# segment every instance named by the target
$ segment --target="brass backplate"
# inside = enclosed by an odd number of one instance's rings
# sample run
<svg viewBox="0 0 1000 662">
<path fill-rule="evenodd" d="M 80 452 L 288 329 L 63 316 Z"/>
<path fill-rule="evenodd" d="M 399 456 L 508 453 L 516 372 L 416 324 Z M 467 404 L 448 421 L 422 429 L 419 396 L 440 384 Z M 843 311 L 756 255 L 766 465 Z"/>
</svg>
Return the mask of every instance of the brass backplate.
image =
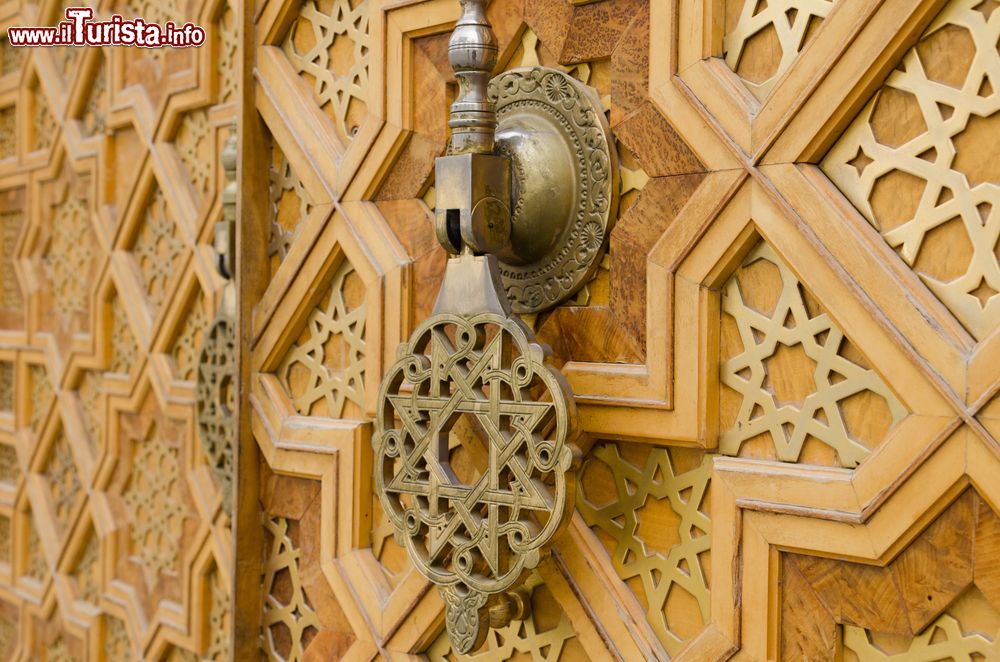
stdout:
<svg viewBox="0 0 1000 662">
<path fill-rule="evenodd" d="M 542 67 L 527 67 L 504 72 L 491 80 L 488 93 L 495 105 L 498 124 L 496 135 L 497 151 L 511 159 L 513 211 L 510 247 L 499 253 L 501 277 L 514 313 L 532 313 L 552 308 L 573 295 L 593 276 L 604 252 L 617 210 L 619 191 L 618 166 L 610 129 L 595 91 L 559 70 Z"/>
</svg>

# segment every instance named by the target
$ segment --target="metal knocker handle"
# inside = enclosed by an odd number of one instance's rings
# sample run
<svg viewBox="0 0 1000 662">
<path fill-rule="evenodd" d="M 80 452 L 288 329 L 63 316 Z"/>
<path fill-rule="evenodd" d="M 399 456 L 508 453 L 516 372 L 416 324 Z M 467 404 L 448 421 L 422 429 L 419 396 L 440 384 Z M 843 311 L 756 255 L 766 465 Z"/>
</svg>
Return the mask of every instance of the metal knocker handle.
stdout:
<svg viewBox="0 0 1000 662">
<path fill-rule="evenodd" d="M 449 153 L 436 161 L 436 233 L 450 256 L 434 311 L 400 348 L 379 389 L 374 440 L 374 485 L 400 545 L 406 549 L 414 566 L 440 589 L 446 608 L 446 624 L 455 651 L 465 654 L 480 648 L 490 627 L 501 627 L 528 614 L 531 598 L 519 588 L 571 516 L 579 452 L 574 444 L 578 420 L 571 391 L 561 372 L 546 363 L 547 350 L 515 314 L 556 306 L 587 281 L 606 245 L 607 230 L 617 203 L 617 168 L 604 116 L 593 92 L 558 70 L 537 67 L 509 72 L 489 81 L 499 49 L 485 14 L 485 0 L 461 0 L 462 12 L 448 45 L 460 92 L 451 108 Z M 463 418 L 485 443 L 488 465 L 477 479 L 464 483 L 450 465 L 448 433 Z M 502 104 L 499 127 L 496 103 Z"/>
</svg>

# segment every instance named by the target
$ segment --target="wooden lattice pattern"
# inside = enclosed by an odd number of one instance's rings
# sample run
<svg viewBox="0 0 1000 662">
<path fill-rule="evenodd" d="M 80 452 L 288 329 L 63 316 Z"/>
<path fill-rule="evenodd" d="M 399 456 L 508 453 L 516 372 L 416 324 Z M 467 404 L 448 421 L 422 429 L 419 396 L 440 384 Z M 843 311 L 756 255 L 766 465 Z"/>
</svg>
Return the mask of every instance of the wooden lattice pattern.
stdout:
<svg viewBox="0 0 1000 662">
<path fill-rule="evenodd" d="M 33 118 L 34 140 L 33 148 L 35 151 L 46 150 L 52 146 L 57 128 L 57 123 L 51 111 L 47 98 L 40 88 L 36 88 L 34 96 L 34 113 Z"/>
<path fill-rule="evenodd" d="M 88 307 L 88 296 L 91 285 L 92 266 L 97 256 L 87 201 L 70 193 L 55 209 L 51 220 L 52 236 L 49 248 L 43 256 L 42 261 L 51 284 L 52 293 L 64 329 L 68 329 L 74 316 L 87 313 Z"/>
<path fill-rule="evenodd" d="M 177 371 L 177 377 L 182 380 L 189 381 L 194 380 L 197 367 L 198 356 L 208 321 L 203 300 L 199 297 L 190 308 L 184 320 L 180 333 L 175 341 L 171 352 Z"/>
<path fill-rule="evenodd" d="M 875 372 L 852 348 L 830 316 L 811 298 L 789 268 L 766 242 L 762 242 L 745 257 L 742 274 L 732 277 L 723 288 L 723 340 L 721 376 L 724 403 L 736 401 L 733 419 L 720 435 L 719 447 L 722 454 L 744 455 L 749 441 L 768 436 L 762 445 L 778 459 L 791 462 L 800 461 L 807 441 L 814 439 L 836 452 L 836 462 L 845 467 L 857 466 L 870 452 L 872 446 L 883 440 L 884 432 L 865 439 L 860 427 L 854 428 L 845 408 L 849 399 L 860 394 L 870 399 L 862 409 L 887 410 L 891 426 L 906 416 L 906 410 Z M 754 280 L 756 270 L 771 274 L 770 282 Z"/>
<path fill-rule="evenodd" d="M 105 132 L 106 124 L 105 120 L 107 107 L 107 83 L 105 62 L 102 56 L 99 61 L 94 79 L 91 86 L 87 103 L 80 116 L 82 132 L 87 136 L 101 135 Z"/>
<path fill-rule="evenodd" d="M 227 1 L 224 10 L 218 21 L 219 37 L 220 42 L 218 60 L 219 88 L 219 104 L 232 101 L 237 91 L 238 72 L 236 59 L 238 42 L 237 32 L 236 13 Z"/>
<path fill-rule="evenodd" d="M 169 295 L 169 286 L 177 273 L 177 264 L 184 250 L 184 245 L 177 235 L 177 227 L 169 212 L 162 192 L 157 188 L 151 196 L 138 236 L 132 249 L 149 300 L 157 309 Z"/>
<path fill-rule="evenodd" d="M 605 535 L 601 538 L 610 552 L 614 567 L 620 578 L 631 585 L 638 578 L 639 594 L 646 607 L 646 617 L 666 649 L 673 655 L 683 645 L 686 633 L 675 631 L 667 617 L 668 598 L 680 591 L 686 592 L 697 607 L 702 625 L 709 620 L 709 588 L 705 570 L 711 543 L 711 526 L 706 507 L 711 470 L 711 457 L 705 456 L 686 471 L 677 469 L 667 448 L 651 448 L 647 452 L 624 445 L 607 443 L 594 448 L 585 470 L 576 506 L 589 526 Z M 600 478 L 592 483 L 587 474 L 594 471 Z M 664 516 L 662 509 L 669 509 L 674 515 Z M 610 471 L 610 478 L 600 475 Z"/>
<path fill-rule="evenodd" d="M 544 605 L 547 611 L 555 611 L 556 615 L 547 613 L 544 620 L 549 627 L 538 625 L 543 619 L 534 615 L 526 619 L 513 621 L 508 625 L 490 632 L 482 648 L 474 654 L 461 655 L 454 652 L 446 631 L 437 637 L 425 653 L 430 662 L 465 661 L 484 661 L 518 659 L 522 656 L 538 662 L 556 662 L 562 659 L 584 660 L 589 658 L 579 655 L 583 650 L 573 650 L 572 655 L 562 656 L 569 642 L 575 640 L 576 634 L 568 617 L 558 607 L 551 595 L 542 589 L 536 602 L 540 602 L 539 598 L 553 600 L 550 604 Z M 525 588 L 533 591 L 543 584 L 543 580 L 536 572 L 525 581 Z"/>
<path fill-rule="evenodd" d="M 175 142 L 180 157 L 185 166 L 190 180 L 196 191 L 200 194 L 206 193 L 210 185 L 209 179 L 212 173 L 212 159 L 208 158 L 212 151 L 207 142 L 212 135 L 207 110 L 200 109 L 184 114 Z"/>
<path fill-rule="evenodd" d="M 55 519 L 61 529 L 65 531 L 71 522 L 71 518 L 73 507 L 80 495 L 81 486 L 71 449 L 61 430 L 52 446 L 47 464 L 44 471 L 52 495 Z"/>
<path fill-rule="evenodd" d="M 1000 95 L 993 90 L 1000 80 L 1000 55 L 996 47 L 1000 32 L 1000 12 L 990 11 L 988 3 L 977 0 L 951 0 L 824 158 L 821 168 L 977 341 L 982 339 L 1000 323 L 1000 269 L 995 252 L 1000 216 L 1000 176 L 997 172 L 995 154 L 988 146 L 996 132 Z"/>
<path fill-rule="evenodd" d="M 343 414 L 347 401 L 363 407 L 366 308 L 363 288 L 353 266 L 344 259 L 333 275 L 328 291 L 308 317 L 305 330 L 295 343 L 288 350 L 277 371 L 278 376 L 300 414 L 339 417 Z"/>
<path fill-rule="evenodd" d="M 0 443 L 0 482 L 11 484 L 15 483 L 20 473 L 16 450 L 14 446 L 3 443 Z"/>
<path fill-rule="evenodd" d="M 0 308 L 9 309 L 20 309 L 22 302 L 21 292 L 17 282 L 13 259 L 24 216 L 21 211 L 2 211 L 0 215 L 0 248 L 3 256 L 0 263 Z M 0 135 L 4 134 L 2 113 L 0 115 Z"/>
<path fill-rule="evenodd" d="M 11 559 L 12 546 L 11 541 L 11 520 L 9 516 L 5 515 L 0 515 L 0 563 L 10 564 Z"/>
<path fill-rule="evenodd" d="M 283 49 L 295 69 L 311 86 L 316 102 L 332 119 L 341 142 L 346 145 L 357 133 L 365 115 L 368 89 L 369 45 L 368 23 L 369 0 L 306 0 L 301 7 L 296 21 L 284 42 Z"/>
<path fill-rule="evenodd" d="M 78 593 L 77 598 L 92 604 L 97 604 L 100 593 L 100 576 L 99 541 L 95 533 L 91 532 L 88 536 L 84 550 L 76 564 L 73 575 L 77 583 Z"/>
<path fill-rule="evenodd" d="M 32 515 L 30 519 L 27 548 L 29 553 L 26 571 L 27 576 L 37 581 L 43 581 L 48 573 L 48 566 L 37 530 L 37 523 Z"/>
<path fill-rule="evenodd" d="M 139 349 L 129 323 L 127 314 L 120 300 L 116 297 L 111 304 L 112 320 L 110 372 L 115 373 L 127 374 L 131 369 L 138 355 Z"/>
<path fill-rule="evenodd" d="M 92 370 L 86 370 L 78 387 L 78 394 L 82 419 L 87 432 L 90 443 L 93 449 L 103 441 L 104 418 L 99 409 L 98 401 L 102 391 L 100 372 Z"/>
<path fill-rule="evenodd" d="M 0 411 L 7 412 L 12 412 L 14 407 L 14 364 L 8 361 L 4 361 L 0 363 Z"/>
<path fill-rule="evenodd" d="M 210 608 L 208 621 L 210 630 L 209 644 L 202 659 L 214 662 L 224 662 L 230 659 L 230 639 L 232 616 L 228 592 L 222 584 L 223 580 L 219 572 L 216 570 L 210 573 L 208 580 L 210 595 Z"/>
<path fill-rule="evenodd" d="M 31 386 L 31 402 L 30 425 L 35 432 L 39 431 L 43 420 L 49 409 L 50 404 L 53 398 L 53 390 L 45 367 L 40 364 L 31 364 L 29 371 Z"/>
<path fill-rule="evenodd" d="M 136 442 L 133 452 L 133 468 L 129 483 L 122 496 L 130 511 L 130 535 L 133 551 L 143 562 L 154 578 L 176 567 L 185 518 L 187 512 L 181 492 L 180 461 L 178 447 L 162 439 L 157 426 L 153 424 L 144 439 Z"/>
<path fill-rule="evenodd" d="M 302 585 L 299 563 L 300 551 L 289 536 L 289 521 L 283 517 L 272 517 L 264 515 L 263 524 L 270 538 L 270 544 L 265 556 L 263 579 L 264 599 L 262 619 L 262 649 L 268 659 L 286 662 L 299 662 L 303 659 L 306 643 L 323 627 L 308 598 Z M 275 631 L 279 628 L 286 628 L 290 650 L 283 656 L 275 644 Z M 279 586 L 279 582 L 284 582 L 285 586 Z"/>
<path fill-rule="evenodd" d="M 3 34 L 4 39 L 0 41 L 0 75 L 6 75 L 18 72 L 23 64 L 27 51 L 22 48 L 16 48 L 12 47 L 7 43 L 6 34 Z"/>
<path fill-rule="evenodd" d="M 16 106 L 8 106 L 0 109 L 0 159 L 5 159 L 16 155 L 17 140 L 16 123 Z"/>
<path fill-rule="evenodd" d="M 833 8 L 834 0 L 742 0 L 739 10 L 738 18 L 730 22 L 728 12 L 726 30 L 723 45 L 726 64 L 739 75 L 750 91 L 759 99 L 766 98 L 782 74 L 791 66 L 823 20 Z M 735 1 L 728 0 L 727 5 Z"/>
<path fill-rule="evenodd" d="M 287 255 L 295 236 L 299 224 L 306 218 L 312 206 L 311 199 L 302 182 L 276 143 L 273 147 L 273 158 L 270 169 L 270 188 L 272 211 L 269 233 L 268 254 L 271 260 L 272 274 Z"/>
<path fill-rule="evenodd" d="M 105 625 L 106 629 L 105 634 L 104 652 L 107 660 L 124 660 L 133 659 L 133 649 L 125 623 L 121 620 L 112 616 L 105 616 Z"/>
</svg>

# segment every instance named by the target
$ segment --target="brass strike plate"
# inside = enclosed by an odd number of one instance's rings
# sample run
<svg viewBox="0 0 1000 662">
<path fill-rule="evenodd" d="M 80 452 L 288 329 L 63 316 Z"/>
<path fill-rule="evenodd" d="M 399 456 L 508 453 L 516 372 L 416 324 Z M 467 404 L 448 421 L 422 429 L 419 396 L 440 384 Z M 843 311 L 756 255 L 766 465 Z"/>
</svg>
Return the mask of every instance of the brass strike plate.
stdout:
<svg viewBox="0 0 1000 662">
<path fill-rule="evenodd" d="M 595 91 L 561 71 L 544 67 L 524 67 L 503 73 L 490 80 L 487 97 L 494 103 L 497 117 L 496 151 L 510 159 L 513 206 L 510 243 L 498 253 L 502 281 L 514 313 L 532 313 L 547 310 L 570 298 L 593 277 L 604 254 L 617 211 L 619 192 L 618 164 L 610 129 Z"/>
</svg>

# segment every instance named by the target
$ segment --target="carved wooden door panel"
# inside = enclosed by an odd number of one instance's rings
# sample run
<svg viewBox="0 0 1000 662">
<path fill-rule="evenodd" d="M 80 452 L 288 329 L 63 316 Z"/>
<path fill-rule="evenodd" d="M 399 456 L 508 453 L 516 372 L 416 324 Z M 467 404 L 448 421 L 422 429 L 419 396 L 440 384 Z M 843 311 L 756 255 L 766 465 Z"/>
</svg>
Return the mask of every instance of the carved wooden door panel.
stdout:
<svg viewBox="0 0 1000 662">
<path fill-rule="evenodd" d="M 549 345 L 575 393 L 587 440 L 572 522 L 528 584 L 533 590 L 531 617 L 491 633 L 474 659 L 845 659 L 938 659 L 996 655 L 1000 631 L 997 406 L 1000 299 L 997 235 L 1000 197 L 995 115 L 1000 103 L 1000 13 L 994 0 L 715 0 L 641 1 L 493 0 L 488 11 L 501 48 L 499 69 L 536 64 L 558 67 L 598 90 L 616 138 L 623 182 L 620 208 L 601 269 L 571 302 L 523 320 Z M 434 237 L 434 159 L 446 149 L 448 105 L 456 92 L 447 57 L 448 34 L 460 10 L 455 0 L 271 0 L 259 2 L 253 16 L 252 78 L 242 136 L 243 331 L 249 354 L 247 416 L 241 441 L 238 558 L 240 600 L 238 654 L 280 659 L 456 659 L 444 628 L 442 599 L 411 566 L 371 490 L 371 439 L 377 387 L 399 344 L 432 309 L 446 258 Z M 449 436 L 451 466 L 472 476 L 484 468 L 483 445 L 473 430 L 456 426 Z"/>
<path fill-rule="evenodd" d="M 5 43 L 0 52 L 0 431 L 0 658 L 7 660 L 229 660 L 232 539 L 228 517 L 221 511 L 221 492 L 208 467 L 194 427 L 195 369 L 203 330 L 215 312 L 222 283 L 213 270 L 212 227 L 219 216 L 224 179 L 218 156 L 236 117 L 236 13 L 226 1 L 56 2 L 6 2 L 0 8 L 0 32 L 13 25 L 54 25 L 66 6 L 92 6 L 100 18 L 119 13 L 157 22 L 190 20 L 206 27 L 209 41 L 203 49 L 151 50 L 112 48 L 14 49 Z"/>
</svg>

